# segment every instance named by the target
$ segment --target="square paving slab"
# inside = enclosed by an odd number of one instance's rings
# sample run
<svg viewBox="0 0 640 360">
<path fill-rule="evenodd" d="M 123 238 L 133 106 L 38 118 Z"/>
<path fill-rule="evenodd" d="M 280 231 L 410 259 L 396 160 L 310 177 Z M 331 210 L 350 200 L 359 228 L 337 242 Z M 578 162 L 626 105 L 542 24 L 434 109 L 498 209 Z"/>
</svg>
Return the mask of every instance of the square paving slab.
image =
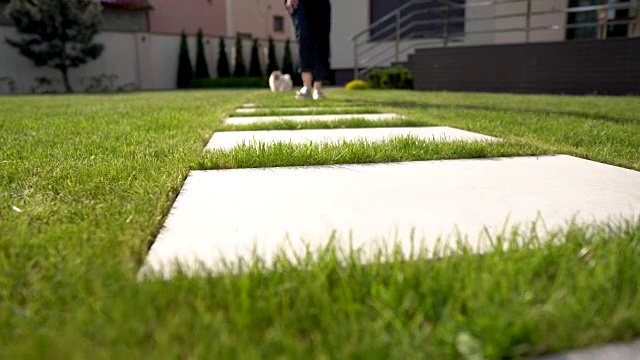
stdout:
<svg viewBox="0 0 640 360">
<path fill-rule="evenodd" d="M 636 360 L 640 359 L 640 340 L 627 343 L 617 343 L 566 352 L 565 353 L 546 356 L 537 358 L 537 360 Z"/>
<path fill-rule="evenodd" d="M 335 129 L 286 130 L 268 131 L 239 131 L 214 133 L 205 150 L 229 150 L 237 146 L 244 144 L 252 146 L 262 142 L 267 144 L 280 142 L 301 144 L 306 143 L 338 143 L 344 141 L 366 140 L 371 142 L 384 140 L 402 136 L 414 136 L 424 140 L 443 141 L 455 141 L 459 140 L 472 141 L 494 141 L 498 139 L 489 136 L 449 127 L 403 127 L 399 128 L 369 128 Z"/>
<path fill-rule="evenodd" d="M 288 254 L 304 252 L 305 244 L 314 249 L 327 243 L 333 233 L 336 237 L 336 246 L 341 249 L 357 248 L 366 253 L 381 246 L 397 244 L 409 254 L 412 236 L 424 246 L 432 248 L 438 238 L 453 245 L 461 233 L 479 251 L 483 251 L 483 234 L 498 234 L 506 223 L 513 225 L 528 224 L 540 215 L 548 229 L 566 225 L 575 214 L 577 221 L 605 221 L 610 219 L 631 218 L 640 215 L 640 172 L 562 155 L 555 156 L 433 161 L 361 165 L 196 171 L 190 174 L 150 252 L 141 273 L 151 270 L 170 276 L 172 263 L 178 262 L 192 272 L 201 266 L 213 271 L 221 271 L 221 259 L 234 262 L 240 257 L 248 258 L 253 251 L 269 262 L 278 250 L 284 248 Z"/>
<path fill-rule="evenodd" d="M 403 117 L 399 115 L 388 113 L 383 113 L 379 114 L 344 114 L 322 115 L 281 115 L 273 116 L 251 117 L 230 117 L 225 120 L 225 124 L 230 125 L 245 125 L 249 124 L 282 121 L 309 122 L 310 121 L 334 121 L 356 119 L 360 119 L 372 121 L 377 121 L 399 119 Z"/>
</svg>

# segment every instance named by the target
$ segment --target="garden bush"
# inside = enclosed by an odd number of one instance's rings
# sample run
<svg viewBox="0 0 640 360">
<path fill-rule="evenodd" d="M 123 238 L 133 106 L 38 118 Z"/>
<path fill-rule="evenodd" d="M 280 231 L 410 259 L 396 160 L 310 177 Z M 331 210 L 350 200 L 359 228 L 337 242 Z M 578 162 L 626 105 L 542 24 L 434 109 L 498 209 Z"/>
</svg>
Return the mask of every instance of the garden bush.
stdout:
<svg viewBox="0 0 640 360">
<path fill-rule="evenodd" d="M 396 66 L 388 69 L 377 69 L 372 71 L 367 75 L 367 79 L 372 88 L 377 89 L 414 89 L 414 74 L 405 68 L 400 66 Z"/>
<path fill-rule="evenodd" d="M 361 80 L 354 80 L 345 85 L 345 89 L 348 90 L 361 90 L 370 89 L 370 84 L 365 81 Z"/>
</svg>

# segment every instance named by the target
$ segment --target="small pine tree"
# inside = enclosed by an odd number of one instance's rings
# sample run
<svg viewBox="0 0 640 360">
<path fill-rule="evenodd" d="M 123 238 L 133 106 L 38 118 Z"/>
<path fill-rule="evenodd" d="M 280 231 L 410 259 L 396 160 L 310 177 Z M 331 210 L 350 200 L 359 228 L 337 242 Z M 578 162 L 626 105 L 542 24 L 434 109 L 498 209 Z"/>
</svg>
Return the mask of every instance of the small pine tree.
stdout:
<svg viewBox="0 0 640 360">
<path fill-rule="evenodd" d="M 195 78 L 209 78 L 210 76 L 206 59 L 205 55 L 203 39 L 203 34 L 200 28 L 197 34 L 197 52 L 196 59 Z"/>
<path fill-rule="evenodd" d="M 285 43 L 283 62 L 282 71 L 284 74 L 288 74 L 293 75 L 294 71 L 294 69 L 291 50 L 290 40 L 288 38 Z"/>
<path fill-rule="evenodd" d="M 217 67 L 218 78 L 227 78 L 231 76 L 229 63 L 226 51 L 226 46 L 225 41 L 223 37 L 221 37 L 219 43 L 219 55 Z"/>
<path fill-rule="evenodd" d="M 193 70 L 192 65 L 190 59 L 187 38 L 184 30 L 181 35 L 181 41 L 179 57 L 178 77 L 177 82 L 177 88 L 187 88 L 190 84 L 193 77 Z"/>
<path fill-rule="evenodd" d="M 268 55 L 267 75 L 270 75 L 273 71 L 281 69 L 280 68 L 277 60 L 276 53 L 275 44 L 272 38 L 270 37 L 269 36 Z"/>
<path fill-rule="evenodd" d="M 235 64 L 233 76 L 236 77 L 244 77 L 247 75 L 246 68 L 244 61 L 243 52 L 242 39 L 238 36 L 236 40 L 235 59 Z"/>
<path fill-rule="evenodd" d="M 254 38 L 251 54 L 251 58 L 249 74 L 250 77 L 262 77 L 263 75 L 259 57 L 258 40 Z"/>
<path fill-rule="evenodd" d="M 76 0 L 11 0 L 5 10 L 5 15 L 13 21 L 21 38 L 16 40 L 7 38 L 7 43 L 16 48 L 24 56 L 32 60 L 36 66 L 54 68 L 61 72 L 66 92 L 73 92 L 68 75 L 69 70 L 80 66 L 99 57 L 104 49 L 104 45 L 92 41 L 99 31 L 102 14 L 102 7 L 98 1 Z"/>
</svg>

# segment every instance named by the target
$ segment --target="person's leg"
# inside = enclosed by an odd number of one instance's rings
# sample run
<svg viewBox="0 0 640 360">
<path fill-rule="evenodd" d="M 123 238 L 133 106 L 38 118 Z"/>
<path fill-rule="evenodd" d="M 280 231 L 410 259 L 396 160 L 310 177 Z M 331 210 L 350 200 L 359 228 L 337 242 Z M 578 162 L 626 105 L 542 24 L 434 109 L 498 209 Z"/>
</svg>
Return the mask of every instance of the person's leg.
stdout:
<svg viewBox="0 0 640 360">
<path fill-rule="evenodd" d="M 308 98 L 311 96 L 312 82 L 312 75 L 313 67 L 315 66 L 314 45 L 310 30 L 310 25 L 307 17 L 308 9 L 305 3 L 300 2 L 295 10 L 291 14 L 292 20 L 294 25 L 299 48 L 300 68 L 302 74 L 303 88 L 296 93 L 296 98 Z"/>
<path fill-rule="evenodd" d="M 330 58 L 330 43 L 331 21 L 331 5 L 329 0 L 316 0 L 317 8 L 314 9 L 315 18 L 313 22 L 310 21 L 312 38 L 315 45 L 314 50 L 314 64 L 312 73 L 314 81 L 314 99 L 325 98 L 322 89 L 322 81 L 326 79 L 330 68 L 329 60 Z"/>
</svg>

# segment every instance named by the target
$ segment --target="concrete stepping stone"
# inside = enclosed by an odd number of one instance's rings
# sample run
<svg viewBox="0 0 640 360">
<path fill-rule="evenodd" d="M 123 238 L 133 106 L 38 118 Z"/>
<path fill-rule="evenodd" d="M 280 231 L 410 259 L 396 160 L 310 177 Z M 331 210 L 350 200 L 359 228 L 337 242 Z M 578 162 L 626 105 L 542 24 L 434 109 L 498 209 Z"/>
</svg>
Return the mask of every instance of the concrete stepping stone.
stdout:
<svg viewBox="0 0 640 360">
<path fill-rule="evenodd" d="M 304 252 L 305 243 L 313 249 L 326 244 L 332 235 L 336 235 L 335 244 L 339 249 L 349 249 L 349 242 L 366 254 L 385 245 L 391 247 L 395 242 L 408 254 L 412 245 L 411 234 L 431 250 L 439 236 L 444 243 L 453 246 L 460 235 L 467 236 L 470 244 L 479 251 L 486 250 L 485 234 L 499 234 L 505 224 L 526 225 L 541 216 L 544 223 L 537 229 L 544 235 L 544 226 L 549 229 L 565 225 L 576 214 L 576 221 L 605 221 L 622 218 L 635 218 L 640 212 L 640 172 L 567 156 L 553 156 L 455 160 L 359 165 L 194 171 L 188 177 L 140 272 L 159 271 L 169 278 L 175 262 L 196 273 L 199 265 L 214 272 L 223 270 L 222 259 L 233 262 L 241 258 L 249 258 L 253 250 L 268 263 L 280 249 L 285 249 L 287 254 Z"/>
<path fill-rule="evenodd" d="M 256 104 L 254 103 L 247 103 L 240 105 L 244 108 L 252 108 L 256 107 Z"/>
<path fill-rule="evenodd" d="M 495 141 L 497 138 L 449 127 L 437 127 L 411 127 L 389 128 L 364 128 L 342 129 L 319 129 L 297 130 L 255 131 L 243 131 L 221 132 L 214 133 L 205 150 L 229 150 L 237 146 L 244 144 L 253 146 L 259 143 L 270 144 L 280 142 L 301 144 L 306 143 L 337 143 L 343 141 L 355 141 L 359 140 L 380 141 L 402 136 L 414 136 L 424 140 L 443 141 L 455 141 L 459 140 L 472 141 Z"/>
<path fill-rule="evenodd" d="M 378 121 L 399 119 L 403 117 L 397 114 L 385 113 L 379 114 L 344 114 L 322 115 L 281 115 L 273 116 L 251 117 L 231 117 L 225 120 L 224 124 L 231 125 L 243 125 L 281 121 L 309 122 L 310 121 L 334 121 L 356 119 L 361 119 L 371 121 Z"/>
<path fill-rule="evenodd" d="M 636 360 L 640 359 L 640 340 L 627 343 L 619 343 L 571 351 L 564 353 L 547 356 L 538 358 L 538 360 L 613 360 Z"/>
<path fill-rule="evenodd" d="M 349 110 L 355 108 L 343 107 L 338 107 L 334 108 L 326 107 L 289 107 L 287 108 L 237 108 L 234 112 L 244 114 L 255 113 L 259 111 L 267 111 L 290 112 L 301 112 L 324 111 L 328 110 L 335 111 L 342 111 Z"/>
</svg>

